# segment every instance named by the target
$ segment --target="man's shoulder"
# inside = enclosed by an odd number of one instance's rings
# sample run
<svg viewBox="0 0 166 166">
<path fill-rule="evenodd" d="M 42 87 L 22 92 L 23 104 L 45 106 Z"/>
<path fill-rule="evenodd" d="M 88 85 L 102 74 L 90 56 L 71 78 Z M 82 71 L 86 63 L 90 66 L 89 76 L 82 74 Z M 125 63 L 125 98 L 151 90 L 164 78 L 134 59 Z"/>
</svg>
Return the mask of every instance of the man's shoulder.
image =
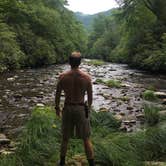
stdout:
<svg viewBox="0 0 166 166">
<path fill-rule="evenodd" d="M 65 71 L 59 74 L 59 79 L 62 79 L 66 76 L 70 74 L 70 71 Z"/>
<path fill-rule="evenodd" d="M 91 75 L 87 72 L 80 70 L 82 77 L 83 75 L 85 79 L 90 80 L 91 80 Z"/>
</svg>

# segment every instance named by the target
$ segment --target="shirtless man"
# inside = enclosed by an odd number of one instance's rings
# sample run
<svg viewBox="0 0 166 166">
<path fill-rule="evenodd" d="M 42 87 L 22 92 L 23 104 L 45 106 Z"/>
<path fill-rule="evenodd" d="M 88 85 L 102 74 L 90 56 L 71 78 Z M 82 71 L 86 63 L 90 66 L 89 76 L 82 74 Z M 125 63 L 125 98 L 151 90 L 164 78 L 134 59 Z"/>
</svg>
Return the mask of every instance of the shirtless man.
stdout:
<svg viewBox="0 0 166 166">
<path fill-rule="evenodd" d="M 90 109 L 92 102 L 92 84 L 90 76 L 79 69 L 79 66 L 81 62 L 81 56 L 80 52 L 73 52 L 69 58 L 69 63 L 72 69 L 68 71 L 61 74 L 58 81 L 55 100 L 56 105 L 55 107 L 57 116 L 60 116 L 60 109 L 59 107 L 61 92 L 63 90 L 65 94 L 65 101 L 64 108 L 62 112 L 62 139 L 60 157 L 60 161 L 59 165 L 61 166 L 65 165 L 65 158 L 67 151 L 67 146 L 70 138 L 73 136 L 83 140 L 84 144 L 85 152 L 90 166 L 94 166 L 94 154 L 92 144 L 90 138 L 90 132 L 89 115 L 87 118 L 85 111 L 85 107 L 84 100 L 85 94 L 87 91 L 88 102 L 88 106 Z"/>
</svg>

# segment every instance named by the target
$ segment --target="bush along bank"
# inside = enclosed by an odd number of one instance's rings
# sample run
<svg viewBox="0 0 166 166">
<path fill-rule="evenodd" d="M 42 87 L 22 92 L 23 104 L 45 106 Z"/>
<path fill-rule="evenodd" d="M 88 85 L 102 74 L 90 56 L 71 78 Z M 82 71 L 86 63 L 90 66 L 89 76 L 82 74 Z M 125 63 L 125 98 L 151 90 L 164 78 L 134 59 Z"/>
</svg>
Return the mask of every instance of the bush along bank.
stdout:
<svg viewBox="0 0 166 166">
<path fill-rule="evenodd" d="M 145 165 L 146 161 L 159 161 L 166 162 L 165 158 L 166 154 L 166 130 L 165 121 L 161 119 L 152 126 L 148 126 L 143 130 L 133 133 L 123 133 L 118 130 L 121 124 L 118 120 L 116 120 L 112 114 L 108 112 L 96 112 L 91 112 L 92 138 L 94 146 L 95 152 L 95 156 L 96 164 L 108 166 L 112 165 L 117 166 L 138 166 Z M 0 157 L 0 165 L 5 166 L 28 166 L 32 165 L 37 166 L 51 166 L 55 165 L 58 161 L 59 157 L 59 151 L 61 135 L 61 120 L 55 116 L 55 111 L 50 107 L 38 107 L 33 110 L 32 115 L 26 125 L 24 129 L 18 139 L 19 143 L 17 146 L 17 150 L 12 154 L 2 154 Z M 75 164 L 79 162 L 87 164 L 86 159 L 84 152 L 82 141 L 73 139 L 70 142 L 67 158 L 68 165 Z"/>
</svg>

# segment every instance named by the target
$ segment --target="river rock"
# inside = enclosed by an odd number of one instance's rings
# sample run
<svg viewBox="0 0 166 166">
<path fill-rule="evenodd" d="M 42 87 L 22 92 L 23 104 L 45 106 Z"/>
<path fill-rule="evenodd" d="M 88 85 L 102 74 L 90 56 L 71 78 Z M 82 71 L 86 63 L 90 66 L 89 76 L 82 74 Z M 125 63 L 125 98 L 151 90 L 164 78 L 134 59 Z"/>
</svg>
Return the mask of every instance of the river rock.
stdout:
<svg viewBox="0 0 166 166">
<path fill-rule="evenodd" d="M 13 77 L 7 78 L 8 79 L 6 80 L 11 82 L 15 80 L 15 78 Z"/>
<path fill-rule="evenodd" d="M 1 133 L 0 135 L 0 139 L 6 139 L 6 135 L 5 135 Z"/>
<path fill-rule="evenodd" d="M 5 155 L 15 154 L 14 153 L 14 152 L 6 150 L 4 150 L 4 149 L 0 151 L 0 154 Z"/>
<path fill-rule="evenodd" d="M 121 116 L 125 116 L 126 115 L 125 112 L 121 112 L 119 113 Z"/>
<path fill-rule="evenodd" d="M 159 98 L 166 98 L 166 93 L 164 92 L 154 92 L 154 96 L 155 95 Z"/>
<path fill-rule="evenodd" d="M 14 93 L 14 98 L 19 99 L 23 98 L 22 97 L 22 95 L 18 93 L 16 93 L 15 95 Z"/>
<path fill-rule="evenodd" d="M 137 115 L 136 114 L 136 118 L 139 120 L 144 120 L 145 116 L 145 115 L 141 113 Z"/>
<path fill-rule="evenodd" d="M 1 133 L 0 140 L 0 145 L 6 145 L 10 144 L 10 140 L 6 138 L 6 136 L 2 134 Z"/>
<path fill-rule="evenodd" d="M 35 105 L 38 107 L 42 107 L 46 106 L 42 103 L 39 103 Z"/>
<path fill-rule="evenodd" d="M 132 86 L 126 83 L 122 83 L 121 86 L 121 87 L 130 88 Z"/>
<path fill-rule="evenodd" d="M 105 99 L 109 99 L 110 97 L 110 95 L 108 94 L 104 94 L 102 95 Z"/>
<path fill-rule="evenodd" d="M 118 129 L 121 131 L 126 132 L 127 131 L 127 127 L 126 126 L 122 126 Z"/>
<path fill-rule="evenodd" d="M 166 98 L 162 100 L 162 104 L 166 105 Z"/>
<path fill-rule="evenodd" d="M 108 109 L 103 107 L 104 108 L 100 108 L 99 111 L 100 112 L 109 112 L 109 110 Z"/>
<path fill-rule="evenodd" d="M 114 115 L 114 118 L 119 121 L 122 121 L 123 120 L 123 116 L 119 115 Z"/>
<path fill-rule="evenodd" d="M 159 111 L 159 114 L 162 116 L 166 116 L 166 110 L 162 110 L 164 111 Z"/>
<path fill-rule="evenodd" d="M 132 110 L 135 109 L 131 106 L 128 106 L 127 109 L 128 110 Z"/>
</svg>

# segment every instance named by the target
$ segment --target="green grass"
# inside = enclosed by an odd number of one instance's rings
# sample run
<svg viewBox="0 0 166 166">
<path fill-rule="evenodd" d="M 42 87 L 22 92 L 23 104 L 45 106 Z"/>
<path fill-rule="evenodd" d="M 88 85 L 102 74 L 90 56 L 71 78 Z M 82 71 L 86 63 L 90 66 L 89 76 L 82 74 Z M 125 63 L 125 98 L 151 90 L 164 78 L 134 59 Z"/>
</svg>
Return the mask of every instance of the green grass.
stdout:
<svg viewBox="0 0 166 166">
<path fill-rule="evenodd" d="M 107 112 L 100 112 L 98 113 L 93 111 L 91 114 L 92 136 L 92 140 L 94 145 L 95 153 L 95 159 L 99 165 L 109 166 L 112 164 L 116 166 L 143 166 L 146 161 L 165 161 L 166 147 L 166 126 L 161 127 L 158 125 L 153 127 L 149 127 L 145 130 L 139 132 L 133 133 L 128 134 L 119 132 L 120 122 L 115 119 L 111 113 Z M 0 156 L 0 166 L 32 166 L 30 165 L 39 166 L 55 166 L 59 158 L 59 151 L 61 136 L 61 120 L 55 116 L 55 112 L 49 107 L 43 108 L 38 108 L 34 109 L 34 110 L 30 119 L 26 125 L 25 128 L 20 136 L 18 148 L 15 154 L 8 155 L 4 156 Z M 84 154 L 84 150 L 82 141 L 73 139 L 71 139 L 69 146 L 67 158 L 68 161 L 71 161 L 72 157 L 76 155 L 80 155 Z M 148 115 L 147 121 L 149 118 L 149 113 Z M 153 123 L 157 121 L 152 120 Z M 150 125 L 151 123 L 151 117 L 150 119 Z"/>
<path fill-rule="evenodd" d="M 105 84 L 109 87 L 111 87 L 120 88 L 121 86 L 121 82 L 118 80 L 108 80 L 108 82 L 107 80 Z"/>
<path fill-rule="evenodd" d="M 87 62 L 89 65 L 100 66 L 105 64 L 105 62 L 101 60 L 91 60 Z"/>
<path fill-rule="evenodd" d="M 143 92 L 143 99 L 151 101 L 153 101 L 157 100 L 157 98 L 155 94 L 154 95 L 154 91 L 151 90 L 147 90 Z"/>
<path fill-rule="evenodd" d="M 147 105 L 144 106 L 145 121 L 149 126 L 153 126 L 157 124 L 159 121 L 160 117 L 159 113 L 160 109 L 158 107 Z"/>
<path fill-rule="evenodd" d="M 121 86 L 121 81 L 117 80 L 112 80 L 114 79 L 105 81 L 101 79 L 96 79 L 96 83 L 101 84 L 103 84 L 109 87 L 114 88 L 120 88 Z"/>
</svg>

